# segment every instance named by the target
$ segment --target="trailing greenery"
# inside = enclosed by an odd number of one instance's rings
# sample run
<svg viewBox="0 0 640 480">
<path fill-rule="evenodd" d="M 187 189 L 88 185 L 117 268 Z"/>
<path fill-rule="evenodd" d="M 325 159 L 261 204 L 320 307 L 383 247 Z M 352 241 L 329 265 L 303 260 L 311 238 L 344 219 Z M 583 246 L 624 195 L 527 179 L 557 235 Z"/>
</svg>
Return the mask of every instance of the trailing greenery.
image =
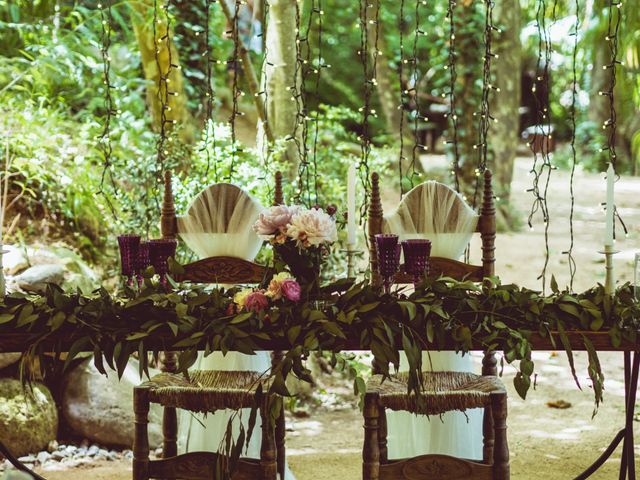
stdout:
<svg viewBox="0 0 640 480">
<path fill-rule="evenodd" d="M 21 365 L 32 365 L 31 359 L 52 350 L 46 340 L 64 341 L 68 352 L 65 367 L 81 351 L 94 350 L 96 368 L 105 373 L 107 365 L 122 374 L 131 355 L 138 353 L 141 373 L 148 373 L 149 353 L 157 357 L 159 350 L 180 350 L 179 371 L 184 372 L 195 363 L 198 351 L 238 351 L 248 355 L 262 348 L 282 348 L 288 350 L 284 361 L 272 373 L 272 391 L 288 397 L 285 381 L 289 374 L 311 381 L 304 363 L 310 352 L 360 348 L 370 350 L 386 375 L 391 373 L 389 365 L 399 368 L 399 351 L 404 350 L 408 358 L 410 375 L 409 392 L 420 392 L 419 373 L 422 369 L 422 352 L 445 349 L 467 352 L 472 349 L 499 350 L 508 364 L 519 360 L 519 370 L 513 381 L 517 391 L 524 399 L 530 387 L 535 365 L 531 357 L 532 338 L 537 335 L 566 350 L 574 377 L 577 381 L 568 331 L 607 333 L 613 346 L 618 348 L 623 341 L 636 342 L 640 316 L 640 306 L 634 299 L 630 284 L 621 286 L 613 297 L 607 296 L 600 285 L 580 294 L 559 291 L 556 284 L 550 296 L 513 285 L 501 285 L 497 278 L 486 279 L 482 286 L 469 282 L 459 282 L 446 277 L 428 279 L 413 292 L 383 295 L 379 288 L 363 283 L 349 286 L 342 282 L 325 287 L 325 292 L 339 291 L 323 309 L 311 300 L 292 303 L 283 301 L 259 313 L 238 310 L 232 299 L 237 289 L 206 288 L 184 285 L 166 293 L 151 280 L 150 270 L 140 292 L 128 288 L 116 296 L 102 289 L 89 296 L 65 291 L 52 285 L 45 296 L 11 294 L 0 308 L 0 334 L 28 333 L 31 339 Z M 594 389 L 596 408 L 602 399 L 604 378 L 595 348 L 587 336 L 582 335 L 582 341 L 589 354 L 588 373 Z M 356 393 L 364 393 L 364 382 L 356 380 Z"/>
</svg>

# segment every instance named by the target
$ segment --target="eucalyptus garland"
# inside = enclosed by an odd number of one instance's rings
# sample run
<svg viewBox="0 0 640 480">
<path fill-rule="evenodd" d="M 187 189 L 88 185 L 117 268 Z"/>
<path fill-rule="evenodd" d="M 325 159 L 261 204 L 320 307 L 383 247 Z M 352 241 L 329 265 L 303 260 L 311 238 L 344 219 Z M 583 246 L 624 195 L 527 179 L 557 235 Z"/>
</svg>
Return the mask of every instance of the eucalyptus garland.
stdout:
<svg viewBox="0 0 640 480">
<path fill-rule="evenodd" d="M 170 293 L 151 280 L 152 272 L 148 272 L 141 290 L 126 289 L 115 296 L 103 288 L 90 295 L 67 292 L 51 284 L 44 295 L 11 294 L 0 307 L 0 336 L 19 333 L 28 334 L 30 339 L 21 366 L 23 375 L 48 372 L 31 372 L 25 367 L 47 363 L 31 361 L 49 354 L 54 344 L 60 352 L 67 350 L 64 368 L 81 352 L 93 351 L 95 365 L 102 373 L 108 365 L 122 375 L 131 355 L 137 352 L 141 373 L 148 373 L 149 359 L 157 358 L 160 350 L 180 350 L 178 371 L 185 372 L 195 363 L 198 351 L 237 351 L 248 354 L 275 345 L 288 350 L 282 363 L 272 373 L 271 389 L 274 393 L 289 396 L 284 382 L 290 373 L 305 381 L 312 381 L 304 361 L 314 351 L 338 351 L 359 348 L 370 350 L 386 375 L 391 373 L 390 365 L 399 366 L 399 352 L 404 350 L 408 358 L 410 374 L 409 392 L 419 393 L 422 352 L 444 349 L 466 352 L 472 349 L 501 351 L 505 362 L 519 361 L 519 370 L 514 380 L 516 390 L 523 399 L 531 385 L 534 369 L 531 340 L 534 335 L 559 340 L 558 347 L 566 350 L 573 375 L 577 382 L 568 331 L 608 332 L 612 346 L 619 347 L 623 341 L 636 342 L 640 316 L 640 305 L 635 301 L 631 285 L 625 284 L 612 296 L 606 295 L 601 284 L 579 295 L 559 290 L 553 279 L 551 295 L 512 285 L 501 285 L 497 278 L 486 278 L 483 285 L 444 277 L 428 279 L 414 290 L 385 295 L 375 286 L 341 282 L 324 287 L 324 293 L 332 296 L 329 302 L 279 300 L 260 312 L 240 310 L 232 299 L 238 290 L 173 284 Z M 593 385 L 596 407 L 602 399 L 604 378 L 595 348 L 587 336 L 583 336 L 584 348 L 589 354 L 588 373 Z M 356 394 L 364 394 L 364 381 L 355 381 Z"/>
</svg>

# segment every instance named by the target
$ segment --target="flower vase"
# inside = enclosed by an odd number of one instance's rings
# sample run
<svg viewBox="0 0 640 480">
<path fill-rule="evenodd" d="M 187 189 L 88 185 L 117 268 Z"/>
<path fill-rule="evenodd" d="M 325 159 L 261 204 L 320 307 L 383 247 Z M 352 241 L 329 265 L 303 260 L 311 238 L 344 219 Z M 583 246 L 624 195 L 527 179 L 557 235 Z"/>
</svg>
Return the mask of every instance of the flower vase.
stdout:
<svg viewBox="0 0 640 480">
<path fill-rule="evenodd" d="M 274 245 L 274 258 L 276 265 L 276 271 L 282 271 L 286 265 L 301 287 L 304 295 L 309 299 L 313 299 L 317 298 L 319 293 L 322 252 L 318 249 L 314 248 L 300 249 L 294 242 L 287 242 L 282 244 Z"/>
</svg>

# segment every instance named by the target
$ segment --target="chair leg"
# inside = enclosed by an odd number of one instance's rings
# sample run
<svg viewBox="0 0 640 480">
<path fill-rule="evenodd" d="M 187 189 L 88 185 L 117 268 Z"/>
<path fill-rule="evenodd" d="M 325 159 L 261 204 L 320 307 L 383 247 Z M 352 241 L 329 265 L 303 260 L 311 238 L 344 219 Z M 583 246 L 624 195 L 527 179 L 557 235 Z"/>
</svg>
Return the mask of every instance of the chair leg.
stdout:
<svg viewBox="0 0 640 480">
<path fill-rule="evenodd" d="M 285 423 L 285 410 L 283 405 L 279 416 L 276 421 L 275 441 L 277 452 L 277 471 L 280 476 L 280 480 L 284 480 L 285 476 L 286 464 L 285 433 L 286 426 Z"/>
<path fill-rule="evenodd" d="M 177 420 L 177 412 L 175 407 L 165 407 L 163 414 L 163 458 L 170 458 L 177 455 L 177 435 L 178 431 Z"/>
<path fill-rule="evenodd" d="M 260 460 L 262 480 L 277 480 L 276 448 L 274 430 L 270 419 L 269 411 L 270 413 L 269 403 L 274 400 L 270 398 L 266 395 L 261 408 L 262 432 L 262 436 Z"/>
<path fill-rule="evenodd" d="M 494 432 L 494 425 L 493 421 L 492 410 L 490 406 L 484 407 L 483 424 L 483 462 L 490 465 L 493 461 L 495 437 Z"/>
<path fill-rule="evenodd" d="M 495 442 L 493 456 L 493 471 L 495 480 L 510 480 L 510 475 L 509 452 L 508 446 L 506 421 L 507 419 L 507 397 L 506 393 L 495 393 L 491 394 L 491 403 L 492 417 L 494 425 L 494 430 Z"/>
<path fill-rule="evenodd" d="M 378 395 L 366 393 L 364 403 L 364 429 L 363 462 L 363 480 L 379 480 L 380 456 L 378 441 L 378 428 L 379 408 Z"/>
<path fill-rule="evenodd" d="M 380 462 L 382 464 L 386 463 L 388 460 L 387 437 L 388 433 L 387 424 L 387 420 L 385 408 L 381 406 L 378 411 L 379 411 L 379 415 L 378 422 L 379 422 L 378 437 L 379 452 Z"/>
<path fill-rule="evenodd" d="M 148 388 L 140 386 L 134 388 L 134 433 L 133 456 L 132 467 L 133 465 L 133 480 L 149 480 L 149 475 L 148 471 L 149 461 L 148 421 L 149 404 Z"/>
</svg>

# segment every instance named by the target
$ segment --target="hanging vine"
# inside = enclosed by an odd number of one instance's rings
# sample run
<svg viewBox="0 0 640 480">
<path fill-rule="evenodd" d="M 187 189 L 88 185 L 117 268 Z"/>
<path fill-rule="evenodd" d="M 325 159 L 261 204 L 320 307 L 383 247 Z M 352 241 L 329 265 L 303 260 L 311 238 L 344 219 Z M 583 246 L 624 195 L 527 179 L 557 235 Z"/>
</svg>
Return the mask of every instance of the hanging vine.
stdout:
<svg viewBox="0 0 640 480">
<path fill-rule="evenodd" d="M 206 60 L 206 76 L 205 99 L 206 115 L 204 125 L 203 150 L 206 156 L 207 164 L 205 175 L 207 178 L 210 170 L 212 157 L 211 152 L 216 152 L 216 146 L 215 128 L 213 124 L 213 108 L 215 100 L 215 91 L 213 85 L 213 78 L 212 74 L 214 61 L 211 56 L 210 33 L 211 4 L 216 0 L 205 0 L 205 50 L 202 54 Z M 218 180 L 218 162 L 214 157 L 214 177 Z"/>
<path fill-rule="evenodd" d="M 457 65 L 456 42 L 455 13 L 455 9 L 457 5 L 456 0 L 449 0 L 446 17 L 449 23 L 449 40 L 448 63 L 443 67 L 449 71 L 449 91 L 441 96 L 449 98 L 449 110 L 446 115 L 450 122 L 451 132 L 449 139 L 444 141 L 444 145 L 451 145 L 453 157 L 451 173 L 453 177 L 455 190 L 460 193 L 460 154 L 458 140 L 458 118 L 456 100 Z"/>
<path fill-rule="evenodd" d="M 416 0 L 414 13 L 415 21 L 412 56 L 409 60 L 412 66 L 411 79 L 409 84 L 406 89 L 406 93 L 409 99 L 413 96 L 414 101 L 413 122 L 414 144 L 412 150 L 411 161 L 409 167 L 409 179 L 410 187 L 413 188 L 415 180 L 419 178 L 420 174 L 417 170 L 417 163 L 419 160 L 420 152 L 428 150 L 427 146 L 422 143 L 420 137 L 420 122 L 424 122 L 428 121 L 427 117 L 422 115 L 420 99 L 418 88 L 419 82 L 418 42 L 420 37 L 427 34 L 420 27 L 421 18 L 420 13 L 420 7 L 427 3 L 423 0 Z"/>
<path fill-rule="evenodd" d="M 102 195 L 105 199 L 109 209 L 115 216 L 115 209 L 109 197 L 105 191 L 105 181 L 108 177 L 114 191 L 116 190 L 116 185 L 112 170 L 112 160 L 113 148 L 111 138 L 111 123 L 112 119 L 117 113 L 113 97 L 111 92 L 116 88 L 111 82 L 111 77 L 110 73 L 111 65 L 111 59 L 109 51 L 111 44 L 111 37 L 113 20 L 111 0 L 105 0 L 107 5 L 99 3 L 97 7 L 100 11 L 101 35 L 101 54 L 103 62 L 104 108 L 105 111 L 103 129 L 99 137 L 98 147 L 102 154 L 103 160 L 103 167 L 98 194 Z"/>
<path fill-rule="evenodd" d="M 243 93 L 239 87 L 239 71 L 241 67 L 242 60 L 240 56 L 239 19 L 241 0 L 235 0 L 231 29 L 228 33 L 231 34 L 233 45 L 233 58 L 227 62 L 232 66 L 232 109 L 229 121 L 231 129 L 231 141 L 232 145 L 231 150 L 231 159 L 229 171 L 226 181 L 230 182 L 232 181 L 238 154 L 243 151 L 237 140 L 236 121 L 238 116 L 243 115 L 239 108 L 239 101 Z"/>
<path fill-rule="evenodd" d="M 362 66 L 363 80 L 363 106 L 358 109 L 362 115 L 360 140 L 361 154 L 358 170 L 365 194 L 364 202 L 361 206 L 360 219 L 365 218 L 369 200 L 370 186 L 369 158 L 371 151 L 371 136 L 369 120 L 371 116 L 376 116 L 376 112 L 372 107 L 372 97 L 377 86 L 376 74 L 378 57 L 381 53 L 378 44 L 380 30 L 379 17 L 380 5 L 379 0 L 372 0 L 376 3 L 369 3 L 370 0 L 360 0 L 359 7 L 359 20 L 358 25 L 360 29 L 360 48 L 358 52 Z M 371 60 L 368 58 L 371 51 Z M 373 14 L 369 13 L 373 8 Z"/>
</svg>

